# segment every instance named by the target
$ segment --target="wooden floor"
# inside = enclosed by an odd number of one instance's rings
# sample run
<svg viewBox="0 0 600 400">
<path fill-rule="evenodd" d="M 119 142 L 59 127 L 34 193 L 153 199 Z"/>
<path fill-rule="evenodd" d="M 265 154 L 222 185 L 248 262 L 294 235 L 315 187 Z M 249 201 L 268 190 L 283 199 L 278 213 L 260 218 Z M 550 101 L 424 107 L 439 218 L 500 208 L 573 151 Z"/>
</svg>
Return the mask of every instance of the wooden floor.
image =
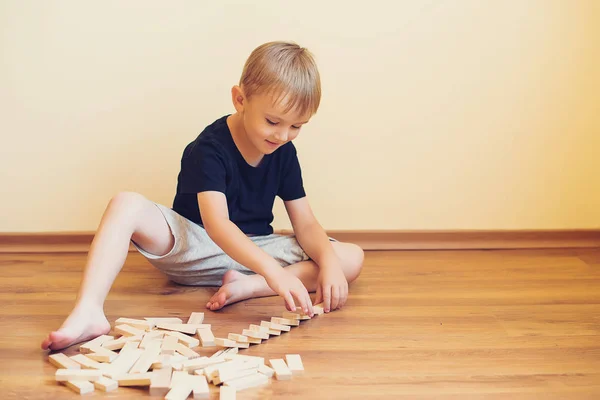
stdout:
<svg viewBox="0 0 600 400">
<path fill-rule="evenodd" d="M 445 399 L 485 398 L 490 399 L 600 399 L 600 250 L 566 250 L 367 252 L 363 275 L 351 286 L 349 302 L 343 310 L 317 317 L 289 333 L 242 352 L 276 359 L 287 353 L 300 353 L 307 372 L 289 381 L 274 381 L 268 386 L 238 393 L 240 399 L 412 399 L 416 398 Z M 47 362 L 47 353 L 39 349 L 40 340 L 51 330 L 58 327 L 70 309 L 80 278 L 85 255 L 79 254 L 28 255 L 0 254 L 0 398 L 65 399 L 79 397 L 53 381 L 54 367 Z M 105 310 L 112 325 L 117 317 L 177 316 L 187 318 L 192 311 L 201 311 L 213 289 L 176 286 L 170 283 L 136 253 L 131 253 L 123 272 L 119 277 L 107 301 Z M 278 297 L 249 300 L 232 306 L 220 312 L 206 312 L 205 322 L 211 324 L 217 337 L 240 331 L 248 325 L 281 313 L 284 304 Z M 145 389 L 120 388 L 112 394 L 97 392 L 86 397 L 135 398 L 149 397 Z M 78 350 L 74 347 L 66 352 L 73 355 Z"/>
</svg>

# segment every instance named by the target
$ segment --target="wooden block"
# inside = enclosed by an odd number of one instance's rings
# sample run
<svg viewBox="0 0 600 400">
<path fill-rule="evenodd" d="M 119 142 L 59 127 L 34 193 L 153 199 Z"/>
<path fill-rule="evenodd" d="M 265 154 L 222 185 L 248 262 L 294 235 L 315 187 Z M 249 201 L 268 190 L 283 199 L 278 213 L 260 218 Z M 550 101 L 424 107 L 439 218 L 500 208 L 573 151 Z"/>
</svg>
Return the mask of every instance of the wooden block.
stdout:
<svg viewBox="0 0 600 400">
<path fill-rule="evenodd" d="M 211 358 L 220 357 L 224 355 L 225 351 L 225 349 L 221 349 L 223 350 L 220 350 L 215 353 L 208 358 Z"/>
<path fill-rule="evenodd" d="M 151 372 L 145 372 L 147 373 L 125 374 L 121 375 L 116 378 L 119 386 L 150 386 L 152 381 L 153 373 Z"/>
<path fill-rule="evenodd" d="M 227 348 L 223 350 L 224 354 L 237 354 L 239 350 L 238 349 L 237 347 L 233 347 L 231 348 Z"/>
<path fill-rule="evenodd" d="M 199 338 L 202 345 L 202 347 L 214 347 L 216 346 L 214 340 L 215 339 L 211 329 L 198 329 L 197 332 Z"/>
<path fill-rule="evenodd" d="M 301 314 L 290 312 L 287 311 L 282 314 L 282 318 L 293 320 L 300 320 L 301 318 Z"/>
<path fill-rule="evenodd" d="M 290 327 L 290 326 L 279 324 L 267 321 L 261 321 L 261 326 L 264 327 L 268 327 L 268 328 L 276 330 L 289 332 L 291 328 Z"/>
<path fill-rule="evenodd" d="M 275 371 L 271 368 L 264 364 L 263 364 L 259 366 L 258 371 L 260 373 L 265 375 L 270 378 L 271 377 L 273 376 Z"/>
<path fill-rule="evenodd" d="M 275 371 L 275 376 L 277 380 L 287 380 L 291 379 L 292 375 L 292 373 L 288 367 L 283 359 L 272 359 L 274 360 L 269 360 L 269 362 L 271 366 Z"/>
<path fill-rule="evenodd" d="M 208 324 L 174 324 L 158 323 L 157 326 L 158 328 L 170 331 L 174 331 L 188 334 L 192 335 L 195 334 L 198 329 L 210 329 L 212 325 Z"/>
<path fill-rule="evenodd" d="M 236 389 L 230 386 L 221 386 L 220 391 L 219 399 L 222 400 L 236 400 Z"/>
<path fill-rule="evenodd" d="M 115 325 L 114 331 L 124 336 L 139 336 L 143 338 L 145 331 L 133 327 L 126 324 Z"/>
<path fill-rule="evenodd" d="M 174 363 L 180 363 L 187 360 L 187 357 L 178 354 L 174 355 L 161 355 L 155 360 L 151 366 L 152 370 L 162 369 L 167 367 L 171 367 Z"/>
<path fill-rule="evenodd" d="M 245 362 L 251 362 L 258 366 L 259 365 L 264 365 L 264 358 L 262 357 L 253 356 L 238 354 L 228 354 L 223 358 L 226 360 L 241 360 Z"/>
<path fill-rule="evenodd" d="M 162 345 L 163 339 L 161 339 L 148 333 L 149 334 L 144 335 L 143 339 L 142 340 L 139 344 L 139 348 L 144 349 L 146 348 L 149 343 L 153 342 L 158 343 L 160 348 Z M 158 332 L 162 334 L 164 332 Z M 159 331 L 154 331 L 157 332 Z"/>
<path fill-rule="evenodd" d="M 245 328 L 242 332 L 243 335 L 249 337 L 249 338 L 262 339 L 269 339 L 269 333 L 257 332 L 246 329 Z"/>
<path fill-rule="evenodd" d="M 129 372 L 130 374 L 143 373 L 148 372 L 148 371 L 155 360 L 156 360 L 160 353 L 160 343 L 156 342 L 151 342 L 148 346 L 143 352 L 139 358 L 130 370 Z"/>
<path fill-rule="evenodd" d="M 288 354 L 285 356 L 288 367 L 292 373 L 293 374 L 302 374 L 304 371 L 304 367 L 301 358 L 299 354 Z"/>
<path fill-rule="evenodd" d="M 77 354 L 77 355 L 70 357 L 70 359 L 79 364 L 80 364 L 83 369 L 94 369 L 101 370 L 105 369 L 108 364 L 103 364 L 91 359 L 85 355 L 83 354 Z"/>
<path fill-rule="evenodd" d="M 163 341 L 163 342 L 161 350 L 161 354 L 167 354 L 171 355 L 175 354 L 176 347 L 180 343 L 178 338 L 174 336 L 168 335 L 168 337 L 167 335 Z"/>
<path fill-rule="evenodd" d="M 275 335 L 279 336 L 281 333 L 281 331 L 272 329 L 266 326 L 262 326 L 251 324 L 249 329 L 252 331 L 266 333 L 270 335 Z"/>
<path fill-rule="evenodd" d="M 191 382 L 193 394 L 193 399 L 205 399 L 209 398 L 210 393 L 208 383 L 206 377 L 202 375 L 190 375 L 187 379 Z"/>
<path fill-rule="evenodd" d="M 172 372 L 172 368 L 169 366 L 161 369 L 157 369 L 153 371 L 153 375 L 151 380 L 150 389 L 150 395 L 164 397 L 168 392 L 170 388 Z"/>
<path fill-rule="evenodd" d="M 251 324 L 249 326 L 249 330 L 256 332 L 259 332 L 268 333 L 269 329 L 268 327 L 264 327 L 259 325 Z"/>
<path fill-rule="evenodd" d="M 174 387 L 169 391 L 165 397 L 165 400 L 184 400 L 188 398 L 193 389 L 191 382 L 183 382 L 183 383 Z"/>
<path fill-rule="evenodd" d="M 163 339 L 166 333 L 166 331 L 158 330 L 151 330 L 153 331 L 146 332 L 143 338 L 148 337 L 156 339 Z"/>
<path fill-rule="evenodd" d="M 80 352 L 84 354 L 90 353 L 94 352 L 90 350 L 90 347 L 96 346 L 100 346 L 104 343 L 114 340 L 114 336 L 105 335 L 101 335 L 92 340 L 87 342 L 83 344 L 79 347 Z"/>
<path fill-rule="evenodd" d="M 111 358 L 113 360 L 115 359 L 111 356 L 108 356 L 104 354 L 92 353 L 88 353 L 90 354 L 86 354 L 87 357 L 95 361 L 100 362 L 104 362 L 106 363 L 111 362 Z"/>
<path fill-rule="evenodd" d="M 238 391 L 267 384 L 269 381 L 269 377 L 263 374 L 255 373 L 250 375 L 233 380 L 229 380 L 224 383 L 225 387 L 231 387 Z"/>
<path fill-rule="evenodd" d="M 228 339 L 231 340 L 242 343 L 247 343 L 248 341 L 248 337 L 246 337 L 246 336 L 233 333 L 229 333 L 228 335 Z"/>
<path fill-rule="evenodd" d="M 284 312 L 283 317 L 283 318 L 292 319 L 306 320 L 310 320 L 312 318 L 306 313 L 304 313 L 304 311 L 300 309 L 296 309 L 298 310 L 294 313 Z M 295 318 L 288 318 L 286 315 L 288 314 L 295 314 L 299 317 Z M 315 314 L 313 309 L 313 311 L 314 315 L 318 315 L 316 313 Z"/>
<path fill-rule="evenodd" d="M 61 382 L 67 387 L 77 393 L 82 395 L 85 394 L 89 393 L 94 392 L 94 386 L 91 382 L 87 381 L 67 381 L 65 382 Z"/>
<path fill-rule="evenodd" d="M 248 369 L 252 365 L 244 367 L 245 362 L 242 360 L 231 360 L 226 362 L 214 365 L 208 366 L 205 369 L 204 367 L 205 373 L 210 382 L 214 378 L 218 377 L 220 375 L 220 371 L 231 370 Z"/>
<path fill-rule="evenodd" d="M 248 337 L 248 343 L 251 344 L 260 344 L 262 343 L 262 339 L 252 338 L 254 337 Z"/>
<path fill-rule="evenodd" d="M 49 355 L 48 359 L 50 363 L 61 369 L 81 369 L 81 366 L 82 365 L 71 359 L 63 353 L 54 353 L 56 354 Z"/>
<path fill-rule="evenodd" d="M 224 347 L 237 347 L 237 345 L 235 341 L 223 338 L 215 338 L 215 343 L 217 346 Z"/>
<path fill-rule="evenodd" d="M 184 322 L 179 318 L 175 317 L 168 317 L 164 318 L 160 317 L 146 317 L 145 320 L 152 323 L 156 325 L 159 323 L 180 324 Z"/>
<path fill-rule="evenodd" d="M 213 379 L 213 384 L 217 385 L 251 375 L 254 375 L 258 373 L 258 369 L 256 366 L 255 368 L 251 368 L 239 370 L 228 370 Z"/>
<path fill-rule="evenodd" d="M 188 347 L 182 344 L 183 343 L 178 343 L 175 348 L 176 352 L 188 358 L 189 359 L 200 357 L 200 355 Z"/>
<path fill-rule="evenodd" d="M 245 349 L 250 347 L 250 343 L 246 342 L 247 343 L 240 342 L 236 342 L 236 347 Z"/>
<path fill-rule="evenodd" d="M 170 388 L 173 388 L 186 382 L 187 382 L 187 377 L 191 375 L 186 371 L 173 371 L 172 374 L 171 383 Z"/>
<path fill-rule="evenodd" d="M 205 368 L 205 373 L 209 379 L 212 379 L 214 384 L 220 384 L 228 380 L 235 379 L 244 376 L 249 375 L 251 371 L 258 372 L 258 368 L 260 364 L 260 360 L 253 360 L 247 361 L 243 359 L 236 359 L 210 367 Z"/>
<path fill-rule="evenodd" d="M 59 382 L 74 381 L 96 381 L 102 377 L 102 373 L 100 370 L 90 369 L 82 369 L 78 370 L 72 369 L 57 369 L 55 375 L 55 380 Z"/>
<path fill-rule="evenodd" d="M 276 324 L 292 326 L 299 326 L 300 322 L 297 320 L 292 320 L 283 318 L 273 317 L 271 318 L 271 322 L 272 322 Z"/>
<path fill-rule="evenodd" d="M 245 362 L 239 366 L 235 367 L 223 368 L 219 368 L 217 371 L 218 373 L 214 375 L 213 381 L 215 385 L 218 385 L 228 381 L 251 375 L 258 373 L 258 366 L 253 366 L 249 367 Z"/>
<path fill-rule="evenodd" d="M 101 345 L 104 348 L 111 350 L 116 350 L 121 349 L 129 342 L 141 341 L 144 338 L 140 335 L 141 336 L 124 336 L 118 339 L 105 342 Z"/>
<path fill-rule="evenodd" d="M 152 344 L 157 345 L 159 349 L 159 353 L 162 346 L 163 340 L 145 336 L 143 340 L 139 343 L 138 347 L 141 349 L 145 349 Z"/>
<path fill-rule="evenodd" d="M 320 303 L 316 305 L 313 305 L 313 311 L 315 315 L 320 315 L 324 314 L 324 303 Z"/>
<path fill-rule="evenodd" d="M 98 380 L 93 382 L 93 383 L 96 388 L 105 392 L 109 392 L 117 389 L 118 387 L 118 382 L 114 380 L 107 378 L 103 376 Z"/>
<path fill-rule="evenodd" d="M 103 362 L 112 362 L 118 357 L 118 353 L 103 347 L 99 345 L 92 345 L 87 348 L 93 352 L 86 355 L 90 358 L 96 361 Z M 94 357 L 91 355 L 94 354 Z"/>
<path fill-rule="evenodd" d="M 182 370 L 187 372 L 194 370 L 203 369 L 209 366 L 223 363 L 226 361 L 225 358 L 221 357 L 210 358 L 206 357 L 202 357 L 190 360 L 182 362 Z"/>
<path fill-rule="evenodd" d="M 140 330 L 149 331 L 153 329 L 156 325 L 155 324 L 151 322 L 146 320 L 126 318 L 120 318 L 115 321 L 115 325 L 120 325 L 125 324 Z"/>
<path fill-rule="evenodd" d="M 119 354 L 116 360 L 111 364 L 103 371 L 103 375 L 108 377 L 114 379 L 120 376 L 128 373 L 129 371 L 142 355 L 143 350 L 139 349 L 123 349 Z"/>
<path fill-rule="evenodd" d="M 131 340 L 126 342 L 121 351 L 125 350 L 138 349 L 139 349 L 139 346 L 140 342 Z M 142 350 L 141 348 L 140 350 Z"/>
<path fill-rule="evenodd" d="M 210 365 L 210 363 L 211 359 L 207 357 L 197 357 L 199 358 L 189 359 L 182 362 L 181 363 L 181 371 L 189 372 L 194 370 L 203 368 L 208 365 Z"/>
<path fill-rule="evenodd" d="M 202 324 L 204 320 L 204 313 L 202 312 L 192 312 L 189 318 L 187 323 L 190 324 Z"/>
<path fill-rule="evenodd" d="M 178 338 L 178 341 L 190 348 L 196 347 L 200 344 L 199 340 L 192 337 L 186 335 L 180 332 L 172 331 L 173 332 L 168 332 L 167 331 L 166 336 L 174 336 Z"/>
</svg>

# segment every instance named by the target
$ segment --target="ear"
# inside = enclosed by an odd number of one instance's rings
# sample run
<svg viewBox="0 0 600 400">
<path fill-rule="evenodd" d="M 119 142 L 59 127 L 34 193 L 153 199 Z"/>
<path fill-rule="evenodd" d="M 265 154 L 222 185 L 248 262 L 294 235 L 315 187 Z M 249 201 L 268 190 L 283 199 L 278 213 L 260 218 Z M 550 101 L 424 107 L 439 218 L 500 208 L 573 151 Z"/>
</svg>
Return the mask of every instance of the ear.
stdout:
<svg viewBox="0 0 600 400">
<path fill-rule="evenodd" d="M 232 102 L 237 112 L 243 113 L 246 104 L 246 100 L 245 96 L 241 87 L 237 85 L 235 85 L 234 87 L 233 85 L 231 92 L 232 98 Z"/>
</svg>

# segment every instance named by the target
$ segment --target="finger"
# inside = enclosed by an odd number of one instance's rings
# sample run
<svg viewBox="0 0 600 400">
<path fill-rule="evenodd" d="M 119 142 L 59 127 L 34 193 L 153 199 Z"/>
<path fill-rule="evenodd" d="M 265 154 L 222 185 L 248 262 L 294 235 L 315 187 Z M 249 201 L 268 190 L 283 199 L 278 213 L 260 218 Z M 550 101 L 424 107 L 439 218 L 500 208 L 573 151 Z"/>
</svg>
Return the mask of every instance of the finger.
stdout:
<svg viewBox="0 0 600 400">
<path fill-rule="evenodd" d="M 307 314 L 312 318 L 314 315 L 312 302 L 310 296 L 310 295 L 307 290 L 306 294 L 307 304 Z"/>
<path fill-rule="evenodd" d="M 286 307 L 288 310 L 288 311 L 292 312 L 296 310 L 296 308 L 292 294 L 290 292 L 286 292 L 285 296 L 284 297 L 286 303 Z"/>
<path fill-rule="evenodd" d="M 326 286 L 324 287 L 322 295 L 323 295 L 323 303 L 325 312 L 330 312 L 331 308 L 331 286 Z"/>
<path fill-rule="evenodd" d="M 339 302 L 339 287 L 337 286 L 333 286 L 331 289 L 331 308 L 332 310 L 336 310 L 338 308 Z"/>
<path fill-rule="evenodd" d="M 340 308 L 342 308 L 346 304 L 348 296 L 348 287 L 345 285 L 343 285 L 341 289 L 340 304 Z"/>
<path fill-rule="evenodd" d="M 322 292 L 322 288 L 321 285 L 319 285 L 317 286 L 315 302 L 314 304 L 319 304 L 322 302 L 323 302 Z"/>
<path fill-rule="evenodd" d="M 306 297 L 308 300 L 308 314 L 311 318 L 315 316 L 315 313 L 312 307 L 312 302 L 310 299 L 310 295 L 307 290 L 306 293 Z"/>
<path fill-rule="evenodd" d="M 306 303 L 306 297 L 305 293 L 301 292 L 296 292 L 295 291 L 294 296 L 297 300 L 299 304 L 299 305 L 304 313 L 307 313 L 308 308 Z"/>
</svg>

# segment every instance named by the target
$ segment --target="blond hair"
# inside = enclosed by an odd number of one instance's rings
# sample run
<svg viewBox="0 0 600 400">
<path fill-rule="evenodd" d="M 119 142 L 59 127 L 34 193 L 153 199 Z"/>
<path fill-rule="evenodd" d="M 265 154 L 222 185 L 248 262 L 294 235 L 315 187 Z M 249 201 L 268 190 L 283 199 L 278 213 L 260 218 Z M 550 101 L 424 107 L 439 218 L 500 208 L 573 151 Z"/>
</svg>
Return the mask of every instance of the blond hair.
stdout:
<svg viewBox="0 0 600 400">
<path fill-rule="evenodd" d="M 292 42 L 275 41 L 262 44 L 253 51 L 245 63 L 239 84 L 248 99 L 252 96 L 265 93 L 276 96 L 275 104 L 285 99 L 285 112 L 296 110 L 302 115 L 309 113 L 313 115 L 317 112 L 320 102 L 321 94 L 320 75 L 315 61 L 312 54 L 306 49 Z"/>
</svg>

